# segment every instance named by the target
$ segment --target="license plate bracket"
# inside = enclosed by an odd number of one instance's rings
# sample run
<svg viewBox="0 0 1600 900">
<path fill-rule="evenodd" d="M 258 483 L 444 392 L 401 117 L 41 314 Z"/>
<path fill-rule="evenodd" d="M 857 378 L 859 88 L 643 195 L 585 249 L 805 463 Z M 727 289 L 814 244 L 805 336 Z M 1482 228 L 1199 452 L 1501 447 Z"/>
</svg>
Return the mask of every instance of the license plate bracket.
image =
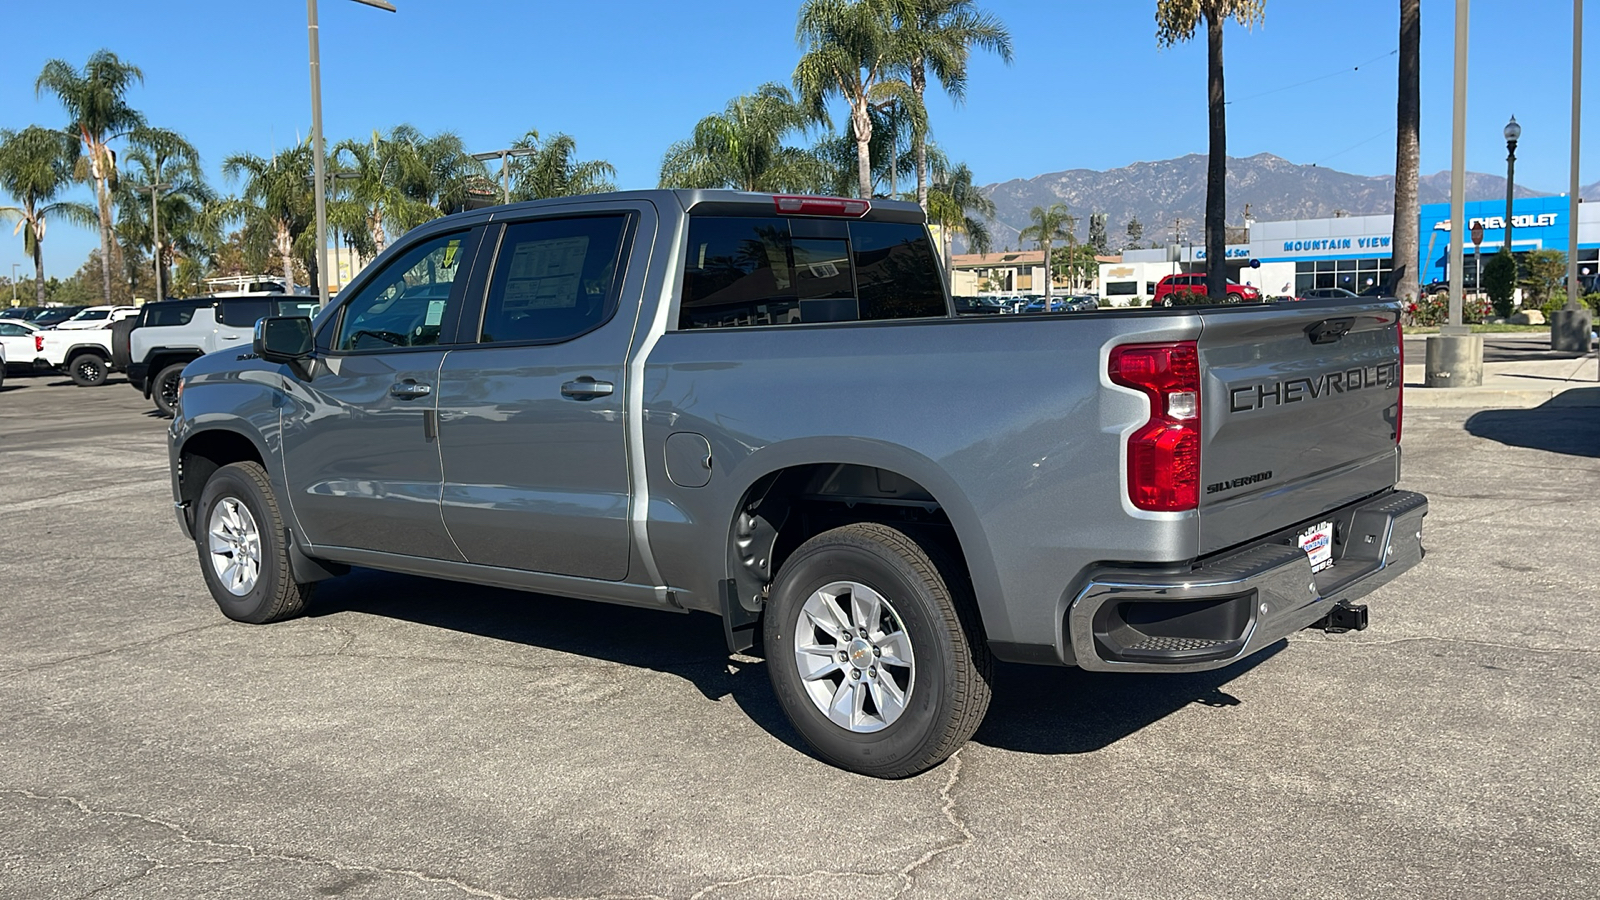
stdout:
<svg viewBox="0 0 1600 900">
<path fill-rule="evenodd" d="M 1297 537 L 1297 546 L 1306 553 L 1311 564 L 1313 572 L 1319 572 L 1332 565 L 1332 554 L 1334 525 L 1331 521 L 1324 521 L 1302 531 Z"/>
</svg>

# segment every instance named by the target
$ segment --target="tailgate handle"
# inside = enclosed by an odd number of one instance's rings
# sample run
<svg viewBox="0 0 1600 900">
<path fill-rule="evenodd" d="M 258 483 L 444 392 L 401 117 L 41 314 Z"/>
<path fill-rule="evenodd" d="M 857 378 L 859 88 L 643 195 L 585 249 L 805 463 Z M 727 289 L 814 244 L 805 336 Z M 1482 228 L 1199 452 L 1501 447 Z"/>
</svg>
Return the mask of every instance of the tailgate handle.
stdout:
<svg viewBox="0 0 1600 900">
<path fill-rule="evenodd" d="M 1345 317 L 1322 320 L 1309 326 L 1305 329 L 1312 344 L 1327 344 L 1337 342 L 1352 329 L 1355 321 L 1353 317 Z"/>
</svg>

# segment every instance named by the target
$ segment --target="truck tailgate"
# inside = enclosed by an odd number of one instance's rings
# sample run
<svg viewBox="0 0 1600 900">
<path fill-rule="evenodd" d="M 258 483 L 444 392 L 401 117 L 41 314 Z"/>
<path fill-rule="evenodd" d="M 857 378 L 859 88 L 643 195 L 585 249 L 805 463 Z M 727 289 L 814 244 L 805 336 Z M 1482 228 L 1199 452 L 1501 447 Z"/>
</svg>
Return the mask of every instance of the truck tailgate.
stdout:
<svg viewBox="0 0 1600 900">
<path fill-rule="evenodd" d="M 1199 541 L 1202 555 L 1265 535 L 1391 487 L 1399 476 L 1398 432 L 1402 384 L 1397 302 L 1284 303 L 1258 308 L 1206 311 L 1198 344 L 1203 398 Z"/>
</svg>

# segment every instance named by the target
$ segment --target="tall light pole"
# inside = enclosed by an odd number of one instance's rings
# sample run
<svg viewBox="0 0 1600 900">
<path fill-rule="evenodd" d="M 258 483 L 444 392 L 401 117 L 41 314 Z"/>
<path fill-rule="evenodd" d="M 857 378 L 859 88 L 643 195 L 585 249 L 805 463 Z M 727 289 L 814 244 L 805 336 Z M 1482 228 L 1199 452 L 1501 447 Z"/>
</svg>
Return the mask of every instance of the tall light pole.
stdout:
<svg viewBox="0 0 1600 900">
<path fill-rule="evenodd" d="M 534 148 L 509 148 L 501 150 L 472 154 L 473 158 L 482 161 L 486 161 L 497 158 L 500 160 L 502 187 L 502 204 L 509 204 L 509 182 L 508 157 L 519 157 L 533 155 L 538 151 Z"/>
<path fill-rule="evenodd" d="M 318 295 L 321 306 L 328 304 L 327 246 L 325 159 L 321 109 L 319 35 L 317 0 L 307 0 L 312 114 L 315 207 L 318 275 Z M 355 2 L 392 12 L 397 10 L 388 0 L 353 0 Z"/>
<path fill-rule="evenodd" d="M 1513 115 L 1503 131 L 1508 150 L 1507 165 L 1507 188 L 1505 212 L 1504 246 L 1514 254 L 1514 249 L 1512 245 L 1513 223 L 1514 175 L 1515 152 L 1521 133 L 1521 128 Z"/>
<path fill-rule="evenodd" d="M 1563 309 L 1555 311 L 1551 318 L 1551 346 L 1553 350 L 1586 353 L 1590 347 L 1590 336 L 1593 325 L 1593 314 L 1581 299 L 1582 289 L 1577 261 L 1578 251 L 1579 170 L 1582 39 L 1582 0 L 1574 0 L 1573 19 L 1572 81 L 1572 103 L 1568 231 L 1568 261 L 1566 285 L 1567 300 Z"/>
<path fill-rule="evenodd" d="M 161 246 L 159 226 L 158 198 L 160 194 L 171 189 L 174 186 L 166 182 L 146 185 L 138 184 L 131 185 L 135 190 L 146 191 L 151 193 L 152 239 L 153 267 L 154 268 L 156 301 L 159 302 L 165 299 L 163 282 L 164 268 L 161 256 Z"/>
<path fill-rule="evenodd" d="M 1430 387 L 1463 387 L 1481 385 L 1483 361 L 1482 337 L 1462 324 L 1464 244 L 1467 238 L 1464 210 L 1467 67 L 1469 0 L 1456 0 L 1455 13 L 1454 65 L 1449 286 L 1449 324 L 1440 327 L 1438 334 L 1427 338 L 1425 386 Z"/>
</svg>

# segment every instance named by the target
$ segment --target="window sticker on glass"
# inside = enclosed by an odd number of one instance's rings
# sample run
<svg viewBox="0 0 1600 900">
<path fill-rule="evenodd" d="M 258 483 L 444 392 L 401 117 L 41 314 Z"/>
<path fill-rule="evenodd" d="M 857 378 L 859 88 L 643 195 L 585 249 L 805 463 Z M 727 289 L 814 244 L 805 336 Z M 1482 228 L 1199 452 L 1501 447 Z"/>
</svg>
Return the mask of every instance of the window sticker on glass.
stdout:
<svg viewBox="0 0 1600 900">
<path fill-rule="evenodd" d="M 589 243 L 587 234 L 571 237 L 520 243 L 515 250 L 508 273 L 501 308 L 503 312 L 538 309 L 573 308 L 577 304 L 579 283 Z"/>
<path fill-rule="evenodd" d="M 429 302 L 427 308 L 423 324 L 425 326 L 436 326 L 440 325 L 442 317 L 447 301 L 443 300 L 435 300 Z"/>
<path fill-rule="evenodd" d="M 446 247 L 443 259 L 441 263 L 441 268 L 453 268 L 456 264 L 456 259 L 458 250 L 461 243 L 461 239 L 452 239 Z"/>
</svg>

